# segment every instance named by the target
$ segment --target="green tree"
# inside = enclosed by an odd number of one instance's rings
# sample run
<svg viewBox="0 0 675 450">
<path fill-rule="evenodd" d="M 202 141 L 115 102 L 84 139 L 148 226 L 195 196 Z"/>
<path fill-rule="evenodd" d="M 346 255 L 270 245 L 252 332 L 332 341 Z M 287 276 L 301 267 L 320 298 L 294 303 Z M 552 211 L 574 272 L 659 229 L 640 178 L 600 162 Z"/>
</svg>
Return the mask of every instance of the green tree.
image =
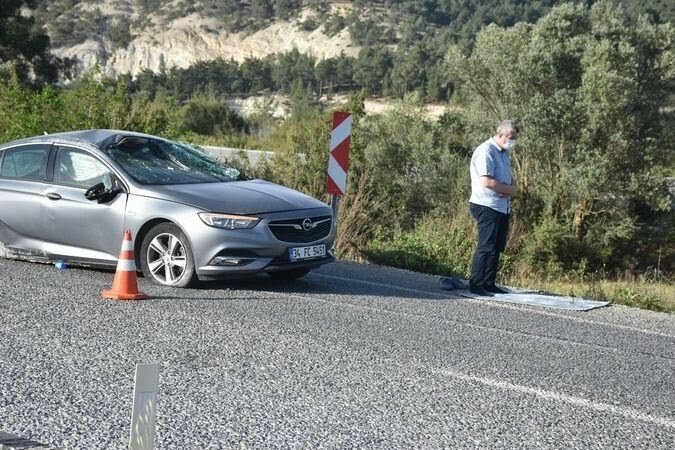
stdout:
<svg viewBox="0 0 675 450">
<path fill-rule="evenodd" d="M 462 155 L 450 152 L 439 139 L 441 131 L 438 124 L 424 117 L 420 95 L 408 95 L 390 112 L 380 115 L 361 119 L 354 145 L 357 155 L 363 153 L 363 168 L 359 169 L 359 160 L 355 160 L 355 169 L 370 172 L 370 178 L 378 197 L 387 205 L 386 210 L 390 211 L 392 215 L 389 222 L 382 221 L 392 228 L 411 229 L 417 220 L 426 214 L 439 209 L 447 212 L 446 206 L 452 198 L 465 198 L 466 164 Z"/>
<path fill-rule="evenodd" d="M 267 147 L 275 150 L 271 171 L 265 177 L 318 198 L 327 200 L 325 189 L 326 171 L 328 163 L 331 118 L 328 113 L 317 113 L 310 115 L 296 115 L 287 120 L 267 137 Z"/>
<path fill-rule="evenodd" d="M 300 0 L 273 0 L 273 6 L 274 12 L 276 17 L 283 20 L 287 20 L 291 18 L 292 15 L 300 9 Z"/>
<path fill-rule="evenodd" d="M 448 61 L 452 74 L 463 83 L 471 127 L 476 130 L 475 143 L 489 134 L 494 124 L 503 116 L 522 119 L 525 131 L 513 155 L 516 176 L 522 191 L 515 209 L 523 225 L 537 228 L 539 223 L 551 230 L 559 230 L 579 244 L 568 246 L 568 253 L 556 255 L 570 265 L 585 257 L 595 263 L 620 264 L 619 248 L 634 238 L 641 222 L 649 219 L 649 215 L 669 207 L 665 193 L 661 190 L 666 168 L 672 166 L 663 150 L 668 145 L 663 108 L 669 84 L 673 76 L 674 61 L 671 52 L 674 35 L 672 26 L 653 24 L 647 16 L 629 17 L 621 7 L 602 0 L 589 9 L 581 5 L 565 4 L 556 7 L 535 25 L 521 24 L 505 29 L 492 25 L 479 32 L 473 52 L 467 58 L 455 47 L 448 53 Z M 551 221 L 563 226 L 552 226 Z"/>
<path fill-rule="evenodd" d="M 391 73 L 391 81 L 393 93 L 398 96 L 402 96 L 407 93 L 416 90 L 423 93 L 426 82 L 426 69 L 429 65 L 430 56 L 425 50 L 423 44 L 419 43 L 406 49 L 400 49 L 395 54 L 393 66 Z"/>
<path fill-rule="evenodd" d="M 130 125 L 130 111 L 132 107 L 127 79 L 121 77 L 119 81 L 110 80 L 103 75 L 101 67 L 97 65 L 84 75 L 82 79 L 60 92 L 59 99 L 63 102 L 58 129 L 65 130 L 102 128 L 125 129 Z M 63 114 L 63 111 L 69 111 L 69 114 Z"/>
<path fill-rule="evenodd" d="M 186 130 L 205 135 L 219 135 L 225 133 L 230 133 L 244 130 L 245 126 L 243 119 L 233 112 L 224 101 L 218 99 L 215 93 L 212 91 L 204 94 L 200 94 L 193 97 L 184 104 L 181 109 L 181 116 Z"/>
<path fill-rule="evenodd" d="M 37 85 L 54 82 L 58 76 L 58 61 L 49 55 L 50 41 L 46 33 L 37 25 L 33 17 L 23 15 L 20 9 L 24 6 L 31 8 L 36 6 L 36 1 L 28 0 L 5 0 L 0 3 L 0 76 L 5 78 L 9 77 L 11 71 L 15 70 L 23 82 L 31 80 Z"/>
<path fill-rule="evenodd" d="M 251 0 L 251 13 L 253 17 L 259 20 L 266 20 L 272 17 L 273 13 L 273 6 L 271 0 Z"/>
<path fill-rule="evenodd" d="M 267 89 L 271 89 L 273 87 L 272 76 L 272 68 L 269 60 L 267 59 L 246 58 L 240 65 L 241 78 L 242 78 L 244 85 L 243 91 L 255 94 Z"/>
<path fill-rule="evenodd" d="M 296 83 L 314 88 L 315 84 L 314 67 L 316 62 L 315 58 L 308 54 L 300 53 L 296 48 L 290 52 L 277 55 L 276 63 L 272 68 L 272 78 L 277 88 L 289 93 Z"/>
<path fill-rule="evenodd" d="M 133 39 L 133 36 L 130 31 L 130 20 L 125 16 L 121 15 L 114 18 L 109 28 L 109 35 L 113 48 L 126 48 Z"/>
<path fill-rule="evenodd" d="M 30 89 L 23 84 L 15 72 L 7 80 L 0 80 L 0 141 L 4 142 L 19 138 L 26 137 L 47 132 L 54 132 L 64 130 L 62 116 L 64 107 L 60 97 L 55 89 L 49 86 L 38 89 Z"/>
<path fill-rule="evenodd" d="M 336 77 L 337 83 L 341 90 L 345 89 L 349 90 L 354 82 L 354 58 L 346 56 L 342 51 L 340 55 L 337 59 L 336 64 Z"/>
<path fill-rule="evenodd" d="M 365 48 L 361 50 L 353 66 L 354 73 L 353 77 L 355 82 L 365 88 L 371 94 L 379 94 L 388 89 L 390 82 L 391 71 L 393 66 L 393 57 L 390 51 L 386 47 L 378 46 L 379 47 Z"/>
<path fill-rule="evenodd" d="M 352 22 L 349 29 L 352 41 L 358 45 L 363 46 L 373 46 L 382 38 L 382 31 L 379 25 L 378 25 L 371 19 L 363 20 L 363 21 L 353 16 Z"/>
<path fill-rule="evenodd" d="M 315 68 L 315 77 L 319 86 L 318 91 L 320 97 L 324 91 L 333 92 L 337 82 L 337 60 L 334 58 L 327 58 L 318 63 Z"/>
<path fill-rule="evenodd" d="M 154 12 L 158 10 L 162 6 L 163 0 L 135 0 L 135 3 L 140 6 L 145 14 L 149 14 Z"/>
</svg>

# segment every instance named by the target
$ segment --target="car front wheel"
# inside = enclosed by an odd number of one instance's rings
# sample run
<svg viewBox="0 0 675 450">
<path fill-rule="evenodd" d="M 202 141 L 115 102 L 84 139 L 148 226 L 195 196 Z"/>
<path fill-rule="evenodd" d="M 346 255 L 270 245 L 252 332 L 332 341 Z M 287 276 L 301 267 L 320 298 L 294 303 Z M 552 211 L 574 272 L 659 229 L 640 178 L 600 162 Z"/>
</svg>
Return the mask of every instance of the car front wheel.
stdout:
<svg viewBox="0 0 675 450">
<path fill-rule="evenodd" d="M 152 228 L 143 239 L 141 247 L 141 266 L 144 276 L 157 284 L 176 287 L 187 287 L 196 281 L 196 274 L 194 260 L 189 242 L 183 232 L 173 223 L 162 223 Z"/>
</svg>

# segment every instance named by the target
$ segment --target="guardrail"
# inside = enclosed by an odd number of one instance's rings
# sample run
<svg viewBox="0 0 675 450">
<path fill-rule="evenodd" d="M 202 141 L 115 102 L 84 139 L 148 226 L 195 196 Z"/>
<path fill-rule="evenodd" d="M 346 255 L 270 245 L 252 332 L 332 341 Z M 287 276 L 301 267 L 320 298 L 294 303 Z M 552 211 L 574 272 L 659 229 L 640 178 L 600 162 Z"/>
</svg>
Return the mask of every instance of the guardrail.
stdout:
<svg viewBox="0 0 675 450">
<path fill-rule="evenodd" d="M 256 150 L 242 149 L 226 147 L 210 146 L 199 146 L 203 149 L 210 155 L 219 160 L 231 161 L 244 155 L 247 157 L 250 167 L 254 167 L 263 159 L 271 159 L 275 152 Z"/>
</svg>

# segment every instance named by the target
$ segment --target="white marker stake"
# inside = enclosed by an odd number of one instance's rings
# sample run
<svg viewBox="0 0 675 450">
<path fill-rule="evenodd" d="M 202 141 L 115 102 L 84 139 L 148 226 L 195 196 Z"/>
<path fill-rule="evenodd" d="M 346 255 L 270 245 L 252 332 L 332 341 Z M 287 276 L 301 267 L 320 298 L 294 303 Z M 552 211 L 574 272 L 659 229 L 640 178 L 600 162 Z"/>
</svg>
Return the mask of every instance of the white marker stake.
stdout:
<svg viewBox="0 0 675 450">
<path fill-rule="evenodd" d="M 152 450 L 154 447 L 155 429 L 156 401 L 158 389 L 159 369 L 159 364 L 154 363 L 150 364 L 137 364 L 136 368 L 134 392 L 134 399 L 132 411 L 132 419 L 129 446 L 129 450 Z"/>
</svg>

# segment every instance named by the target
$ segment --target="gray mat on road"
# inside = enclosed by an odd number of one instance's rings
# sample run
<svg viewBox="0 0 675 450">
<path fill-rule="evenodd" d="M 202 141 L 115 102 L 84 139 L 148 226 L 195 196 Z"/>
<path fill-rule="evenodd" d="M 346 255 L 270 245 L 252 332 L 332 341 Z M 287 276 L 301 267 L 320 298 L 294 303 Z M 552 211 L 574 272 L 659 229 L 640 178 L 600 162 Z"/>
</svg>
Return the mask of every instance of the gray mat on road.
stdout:
<svg viewBox="0 0 675 450">
<path fill-rule="evenodd" d="M 612 302 L 603 302 L 572 297 L 556 295 L 525 292 L 513 292 L 506 294 L 495 294 L 489 297 L 478 296 L 472 293 L 468 291 L 458 291 L 458 294 L 464 297 L 493 301 L 513 303 L 548 307 L 560 309 L 582 311 L 586 311 L 606 306 Z"/>
<path fill-rule="evenodd" d="M 529 291 L 519 291 L 507 288 L 510 292 L 506 294 L 495 294 L 492 296 L 481 296 L 474 294 L 468 290 L 468 284 L 465 280 L 461 280 L 456 278 L 442 278 L 439 282 L 440 288 L 446 290 L 454 290 L 458 295 L 468 298 L 484 300 L 546 307 L 569 310 L 582 311 L 586 311 L 606 306 L 612 302 L 603 302 L 553 294 Z"/>
</svg>

